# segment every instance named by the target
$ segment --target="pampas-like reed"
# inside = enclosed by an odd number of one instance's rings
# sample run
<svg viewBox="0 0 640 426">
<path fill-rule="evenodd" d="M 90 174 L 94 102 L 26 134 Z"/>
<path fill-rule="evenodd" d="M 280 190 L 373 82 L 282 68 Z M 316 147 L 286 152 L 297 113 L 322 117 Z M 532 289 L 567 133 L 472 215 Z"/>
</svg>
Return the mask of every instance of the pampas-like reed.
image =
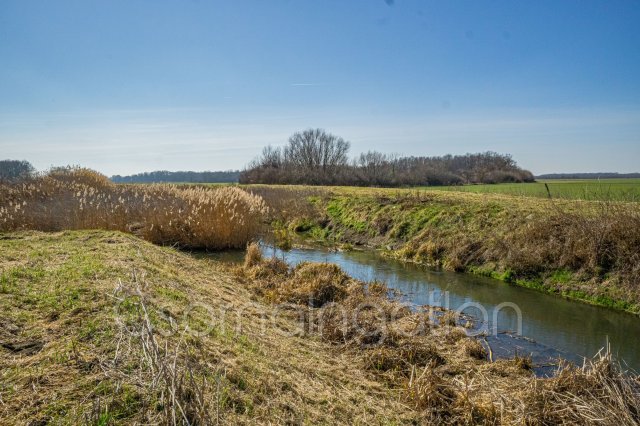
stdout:
<svg viewBox="0 0 640 426">
<path fill-rule="evenodd" d="M 181 247 L 214 249 L 241 248 L 256 237 L 261 227 L 266 208 L 261 198 L 235 187 L 194 187 L 163 184 L 145 185 L 114 185 L 104 176 L 92 170 L 79 168 L 53 169 L 41 176 L 13 185 L 0 185 L 0 231 L 29 230 L 54 231 L 76 229 L 95 229 L 116 230 L 134 233 L 154 243 L 177 245 Z"/>
</svg>

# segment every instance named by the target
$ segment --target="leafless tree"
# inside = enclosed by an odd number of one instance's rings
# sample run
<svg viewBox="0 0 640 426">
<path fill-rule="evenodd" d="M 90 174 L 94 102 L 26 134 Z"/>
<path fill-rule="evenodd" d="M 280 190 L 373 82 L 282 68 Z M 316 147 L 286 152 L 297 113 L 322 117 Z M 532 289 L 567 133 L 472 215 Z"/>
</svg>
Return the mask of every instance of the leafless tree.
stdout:
<svg viewBox="0 0 640 426">
<path fill-rule="evenodd" d="M 524 182 L 535 180 L 530 171 L 520 169 L 510 155 L 492 152 L 434 157 L 402 157 L 396 154 L 389 154 L 373 151 L 362 153 L 350 163 L 348 157 L 349 143 L 340 138 L 321 129 L 309 129 L 294 134 L 290 137 L 287 145 L 282 149 L 269 146 L 263 149 L 262 155 L 252 162 L 240 176 L 240 183 L 270 183 L 293 184 L 331 185 L 392 186 L 420 186 L 453 185 L 473 183 Z"/>
<path fill-rule="evenodd" d="M 27 161 L 13 160 L 0 160 L 0 181 L 14 181 L 22 179 L 27 178 L 34 175 L 36 171 L 34 167 Z"/>
<path fill-rule="evenodd" d="M 284 149 L 284 161 L 299 170 L 314 174 L 316 178 L 322 181 L 317 183 L 325 183 L 329 175 L 334 173 L 340 168 L 348 165 L 348 152 L 350 147 L 350 143 L 341 138 L 326 132 L 322 129 L 308 129 L 301 132 L 294 133 L 289 139 L 289 143 Z"/>
</svg>

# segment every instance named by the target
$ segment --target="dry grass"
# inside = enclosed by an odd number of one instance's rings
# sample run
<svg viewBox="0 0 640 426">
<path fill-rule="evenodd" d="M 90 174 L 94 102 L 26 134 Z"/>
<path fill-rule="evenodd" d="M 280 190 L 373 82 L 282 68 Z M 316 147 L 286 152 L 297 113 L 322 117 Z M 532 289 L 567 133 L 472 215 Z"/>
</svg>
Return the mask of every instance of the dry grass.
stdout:
<svg viewBox="0 0 640 426">
<path fill-rule="evenodd" d="M 175 244 L 183 247 L 220 249 L 225 248 L 242 248 L 257 235 L 262 226 L 263 216 L 268 209 L 260 198 L 235 187 L 185 187 L 170 185 L 125 186 L 112 184 L 107 178 L 89 169 L 70 169 L 55 169 L 45 175 L 14 185 L 0 185 L 0 231 L 22 230 L 27 229 L 49 231 L 56 231 L 68 229 L 101 229 L 131 232 L 155 243 L 164 244 Z"/>
<path fill-rule="evenodd" d="M 249 192 L 262 198 L 269 208 L 271 221 L 277 220 L 287 222 L 300 218 L 316 218 L 321 213 L 319 209 L 312 201 L 317 198 L 326 195 L 326 189 L 311 186 L 267 185 L 248 185 L 243 187 Z"/>
<path fill-rule="evenodd" d="M 0 343 L 40 342 L 33 352 L 17 352 L 0 344 L 0 424 L 188 424 L 241 424 L 416 424 L 421 415 L 397 400 L 397 391 L 377 380 L 371 372 L 354 364 L 353 359 L 316 337 L 284 335 L 295 324 L 273 306 L 256 302 L 254 296 L 217 262 L 189 256 L 174 249 L 154 246 L 125 233 L 98 231 L 75 231 L 60 233 L 25 232 L 4 234 L 0 242 L 0 308 L 3 312 Z"/>
<path fill-rule="evenodd" d="M 592 211 L 586 213 L 551 207 L 535 216 L 506 236 L 504 241 L 509 250 L 504 250 L 500 253 L 492 253 L 493 258 L 502 257 L 504 263 L 511 265 L 514 270 L 521 273 L 535 273 L 541 270 L 565 269 L 595 277 L 601 277 L 608 273 L 617 272 L 624 285 L 637 292 L 640 281 L 640 210 L 619 204 L 599 203 L 592 206 Z"/>
<path fill-rule="evenodd" d="M 247 269 L 257 265 L 262 261 L 262 253 L 259 246 L 256 242 L 251 242 L 247 247 L 244 264 L 244 268 Z"/>
<path fill-rule="evenodd" d="M 640 379 L 634 375 L 624 375 L 608 353 L 603 353 L 580 368 L 561 363 L 556 376 L 548 379 L 535 377 L 531 371 L 531 361 L 525 356 L 493 363 L 487 360 L 487 352 L 480 342 L 467 337 L 463 328 L 457 327 L 455 317 L 447 312 L 439 318 L 439 325 L 431 321 L 425 313 L 410 311 L 388 297 L 388 290 L 379 283 L 369 286 L 346 276 L 335 265 L 306 263 L 292 269 L 273 268 L 273 261 L 263 260 L 237 272 L 240 277 L 250 277 L 268 287 L 269 300 L 298 303 L 304 314 L 305 330 L 338 347 L 358 365 L 373 372 L 384 382 L 401 390 L 402 399 L 420 413 L 423 422 L 455 424 L 591 424 L 595 425 L 636 424 L 640 421 Z"/>
<path fill-rule="evenodd" d="M 427 312 L 410 312 L 389 300 L 383 284 L 366 285 L 346 277 L 333 266 L 305 264 L 296 272 L 277 261 L 252 256 L 254 264 L 235 278 L 214 261 L 192 258 L 173 249 L 154 246 L 122 233 L 97 231 L 55 233 L 6 233 L 0 241 L 0 307 L 3 311 L 0 354 L 0 424 L 266 424 L 527 424 L 534 425 L 565 424 L 624 425 L 640 421 L 640 381 L 637 376 L 623 374 L 606 353 L 580 368 L 562 364 L 555 378 L 539 379 L 512 359 L 489 362 L 479 358 L 462 328 L 432 323 Z M 315 279 L 314 285 L 298 284 L 315 296 L 322 286 L 344 288 L 345 293 L 319 292 L 328 295 L 322 307 L 312 307 L 299 289 L 294 295 L 307 327 L 300 333 L 291 333 L 300 326 L 298 314 L 290 318 L 273 304 L 261 304 L 241 283 L 246 282 L 267 293 L 282 288 L 288 296 L 293 279 Z M 337 302 L 351 314 L 359 309 L 357 325 L 343 323 Z M 275 315 L 264 329 L 263 316 Z M 216 308 L 227 306 L 226 316 L 220 316 Z M 366 309 L 363 303 L 374 304 L 380 308 Z M 321 316 L 332 317 L 322 324 Z"/>
<path fill-rule="evenodd" d="M 466 354 L 476 359 L 483 360 L 487 358 L 487 351 L 483 345 L 477 340 L 466 339 L 463 344 L 463 348 Z"/>
</svg>

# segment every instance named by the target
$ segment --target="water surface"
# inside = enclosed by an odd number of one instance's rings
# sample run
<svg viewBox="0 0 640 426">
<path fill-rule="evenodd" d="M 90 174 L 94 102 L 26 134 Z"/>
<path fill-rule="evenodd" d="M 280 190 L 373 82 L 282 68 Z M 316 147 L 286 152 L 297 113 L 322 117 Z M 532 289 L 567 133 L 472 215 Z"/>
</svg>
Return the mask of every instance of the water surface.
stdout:
<svg viewBox="0 0 640 426">
<path fill-rule="evenodd" d="M 447 307 L 456 310 L 467 305 L 463 312 L 472 316 L 492 334 L 495 326 L 499 334 L 490 339 L 493 349 L 506 355 L 517 350 L 521 354 L 531 352 L 538 360 L 560 356 L 571 361 L 581 364 L 584 357 L 592 357 L 609 343 L 613 354 L 628 368 L 640 372 L 640 318 L 630 314 L 568 300 L 529 289 L 513 286 L 497 280 L 466 274 L 432 270 L 422 266 L 386 258 L 373 251 L 334 252 L 321 249 L 296 249 L 286 252 L 265 247 L 266 255 L 274 254 L 292 264 L 307 261 L 336 263 L 354 278 L 366 281 L 380 280 L 403 294 L 402 300 L 415 305 L 431 305 Z M 495 325 L 493 318 L 497 307 L 504 303 L 516 305 L 521 315 L 520 327 L 516 310 L 511 307 L 499 308 Z M 217 256 L 231 260 L 238 258 L 243 253 L 228 253 Z M 512 339 L 520 329 L 524 338 Z"/>
</svg>

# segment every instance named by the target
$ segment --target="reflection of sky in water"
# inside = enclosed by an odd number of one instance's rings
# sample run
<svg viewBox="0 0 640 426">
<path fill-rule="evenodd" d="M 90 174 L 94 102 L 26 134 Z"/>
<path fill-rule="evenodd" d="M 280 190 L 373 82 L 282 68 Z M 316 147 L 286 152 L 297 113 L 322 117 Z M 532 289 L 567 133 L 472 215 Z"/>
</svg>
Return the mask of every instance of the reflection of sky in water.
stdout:
<svg viewBox="0 0 640 426">
<path fill-rule="evenodd" d="M 294 264 L 303 261 L 336 263 L 352 276 L 364 281 L 378 280 L 403 293 L 402 300 L 412 304 L 446 306 L 448 297 L 449 308 L 456 310 L 464 304 L 477 303 L 487 312 L 488 327 L 493 327 L 492 317 L 497 306 L 505 302 L 515 303 L 522 312 L 522 331 L 524 336 L 568 354 L 571 359 L 578 360 L 582 356 L 592 356 L 610 341 L 613 352 L 635 369 L 640 371 L 640 319 L 632 315 L 567 300 L 527 289 L 515 287 L 492 279 L 464 274 L 434 271 L 415 265 L 383 258 L 372 252 L 329 252 L 322 250 L 293 250 L 286 253 L 275 251 L 277 255 Z M 498 312 L 498 331 L 517 331 L 518 317 L 512 308 L 504 308 Z M 479 308 L 468 308 L 464 312 L 477 318 L 484 316 Z M 265 255 L 274 254 L 273 248 L 265 247 Z"/>
</svg>

